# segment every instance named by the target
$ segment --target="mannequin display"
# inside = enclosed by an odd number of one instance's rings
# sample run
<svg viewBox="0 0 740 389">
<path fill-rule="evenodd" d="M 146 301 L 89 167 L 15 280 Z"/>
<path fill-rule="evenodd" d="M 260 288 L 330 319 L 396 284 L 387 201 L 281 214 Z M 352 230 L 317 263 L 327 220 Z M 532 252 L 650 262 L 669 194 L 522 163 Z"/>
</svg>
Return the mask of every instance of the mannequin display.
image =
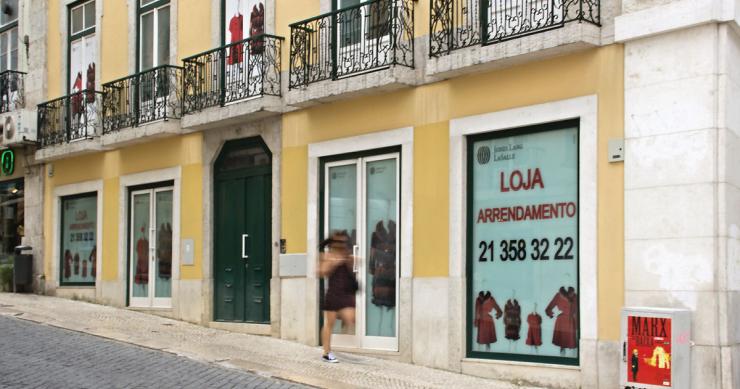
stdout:
<svg viewBox="0 0 740 389">
<path fill-rule="evenodd" d="M 492 295 L 490 291 L 486 292 L 480 291 L 475 303 L 475 309 L 474 326 L 478 328 L 476 340 L 478 344 L 486 345 L 487 348 L 493 343 L 497 341 L 495 330 L 494 319 L 491 314 L 491 311 L 495 309 L 496 313 L 496 319 L 502 318 L 503 312 Z"/>
<path fill-rule="evenodd" d="M 505 337 L 510 340 L 515 341 L 520 338 L 519 334 L 521 325 L 521 307 L 516 299 L 509 299 L 504 308 Z"/>
<path fill-rule="evenodd" d="M 264 6 L 261 2 L 257 5 L 253 6 L 250 16 L 250 37 L 254 37 L 258 35 L 264 34 Z M 250 54 L 260 54 L 264 52 L 264 39 L 257 39 L 252 42 L 250 49 Z"/>
<path fill-rule="evenodd" d="M 550 318 L 554 318 L 553 308 L 557 307 L 560 312 L 557 317 L 554 326 L 552 343 L 557 346 L 561 347 L 561 353 L 565 349 L 573 349 L 577 347 L 576 334 L 578 318 L 578 300 L 577 295 L 573 287 L 566 288 L 562 286 L 551 300 L 545 311 L 546 315 Z"/>
<path fill-rule="evenodd" d="M 172 228 L 170 223 L 162 223 L 159 229 L 157 242 L 158 244 L 157 252 L 158 262 L 158 273 L 160 278 L 165 279 L 171 279 L 172 255 Z"/>
<path fill-rule="evenodd" d="M 142 236 L 137 240 L 136 247 L 136 252 L 137 258 L 135 276 L 133 281 L 137 284 L 148 284 L 148 275 L 149 271 L 148 267 L 149 259 L 149 242 L 145 234 L 147 228 L 143 227 L 141 229 Z"/>
</svg>

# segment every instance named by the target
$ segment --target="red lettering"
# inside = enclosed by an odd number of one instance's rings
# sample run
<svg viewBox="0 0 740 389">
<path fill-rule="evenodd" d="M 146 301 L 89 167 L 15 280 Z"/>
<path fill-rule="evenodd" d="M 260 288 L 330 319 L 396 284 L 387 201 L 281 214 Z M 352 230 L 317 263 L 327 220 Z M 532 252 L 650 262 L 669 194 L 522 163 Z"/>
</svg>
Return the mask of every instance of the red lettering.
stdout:
<svg viewBox="0 0 740 389">
<path fill-rule="evenodd" d="M 576 213 L 576 207 L 575 203 L 571 202 L 567 204 L 566 212 L 568 217 L 574 217 Z"/>
<path fill-rule="evenodd" d="M 482 219 L 485 224 L 486 220 L 484 217 L 484 210 L 482 209 L 480 209 L 478 218 L 477 219 L 476 223 L 480 223 Z M 487 209 L 486 208 L 486 212 L 488 212 L 491 210 Z"/>
<path fill-rule="evenodd" d="M 509 190 L 509 188 L 505 187 L 504 174 L 504 172 L 500 172 L 500 184 L 501 192 L 508 192 Z"/>
<path fill-rule="evenodd" d="M 493 210 L 489 208 L 488 207 L 485 211 L 485 220 L 492 222 L 494 222 L 493 218 L 492 217 L 492 212 Z"/>
<path fill-rule="evenodd" d="M 521 190 L 522 186 L 522 182 L 523 178 L 521 172 L 518 170 L 514 170 L 511 175 L 510 177 L 509 184 L 511 188 L 515 191 Z M 519 182 L 515 183 L 514 178 L 518 176 L 518 181 Z"/>
<path fill-rule="evenodd" d="M 542 178 L 541 173 L 539 168 L 536 168 L 532 180 L 530 187 L 534 189 L 534 186 L 539 184 L 540 188 L 544 189 L 544 184 Z"/>
</svg>

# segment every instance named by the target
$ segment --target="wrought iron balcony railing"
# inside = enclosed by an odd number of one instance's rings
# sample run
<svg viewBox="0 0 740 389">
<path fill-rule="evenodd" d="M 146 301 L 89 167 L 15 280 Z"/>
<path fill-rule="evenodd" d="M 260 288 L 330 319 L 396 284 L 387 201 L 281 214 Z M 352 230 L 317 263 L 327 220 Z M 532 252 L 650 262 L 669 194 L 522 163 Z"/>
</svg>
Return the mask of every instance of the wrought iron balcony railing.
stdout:
<svg viewBox="0 0 740 389">
<path fill-rule="evenodd" d="M 585 22 L 600 26 L 600 0 L 430 0 L 430 57 L 445 55 L 454 50 L 475 45 L 487 45 L 562 27 L 569 22 Z"/>
<path fill-rule="evenodd" d="M 46 102 L 38 105 L 37 120 L 37 136 L 41 148 L 82 139 L 89 139 L 101 132 L 103 95 L 101 91 L 85 90 Z"/>
<path fill-rule="evenodd" d="M 182 95 L 181 79 L 182 75 L 182 67 L 170 65 L 164 65 L 104 84 L 103 85 L 104 100 L 103 107 L 103 135 L 128 127 L 132 127 L 155 121 L 181 117 Z"/>
<path fill-rule="evenodd" d="M 414 11 L 413 0 L 373 0 L 291 24 L 290 71 L 289 88 L 295 88 L 323 80 L 340 78 L 386 68 L 395 64 L 414 68 Z"/>
<path fill-rule="evenodd" d="M 25 102 L 25 92 L 24 83 L 25 73 L 11 70 L 8 70 L 0 73 L 0 113 L 6 113 L 23 107 Z"/>
<path fill-rule="evenodd" d="M 183 82 L 183 114 L 189 114 L 209 107 L 220 106 L 240 100 L 268 95 L 281 96 L 281 49 L 284 38 L 270 35 L 259 35 L 184 59 Z"/>
</svg>

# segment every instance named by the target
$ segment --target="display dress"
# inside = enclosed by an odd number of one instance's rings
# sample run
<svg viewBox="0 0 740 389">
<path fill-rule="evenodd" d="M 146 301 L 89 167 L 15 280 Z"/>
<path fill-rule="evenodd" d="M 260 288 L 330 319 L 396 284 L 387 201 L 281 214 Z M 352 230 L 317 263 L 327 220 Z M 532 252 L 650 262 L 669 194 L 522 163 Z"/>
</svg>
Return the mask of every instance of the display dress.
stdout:
<svg viewBox="0 0 740 389">
<path fill-rule="evenodd" d="M 509 299 L 506 304 L 504 310 L 505 338 L 512 340 L 516 340 L 520 339 L 521 317 L 521 307 L 516 299 Z"/>
<path fill-rule="evenodd" d="M 229 25 L 229 31 L 231 35 L 230 43 L 236 43 L 243 40 L 243 15 L 239 13 L 231 18 Z M 236 44 L 229 49 L 229 54 L 227 58 L 227 63 L 230 65 L 241 63 L 243 59 L 244 51 L 242 44 Z"/>
<path fill-rule="evenodd" d="M 542 317 L 535 312 L 533 312 L 527 316 L 528 330 L 526 344 L 532 346 L 538 346 L 542 345 L 541 334 L 541 329 Z"/>
<path fill-rule="evenodd" d="M 147 284 L 149 272 L 148 268 L 149 264 L 149 244 L 148 240 L 143 236 L 137 240 L 136 247 L 137 260 L 136 265 L 136 270 L 134 278 L 134 282 L 137 284 Z M 142 234 L 146 230 L 142 227 Z"/>
<path fill-rule="evenodd" d="M 64 264 L 63 268 L 64 272 L 64 278 L 68 279 L 71 277 L 72 273 L 72 261 L 73 259 L 70 250 L 65 250 L 64 259 Z"/>
<path fill-rule="evenodd" d="M 485 293 L 481 291 L 476 299 L 475 308 L 475 313 L 474 326 L 478 328 L 478 331 L 476 340 L 478 344 L 488 345 L 497 341 L 493 316 L 491 315 L 491 311 L 495 309 L 497 319 L 501 317 L 503 313 L 501 309 L 490 292 Z"/>
<path fill-rule="evenodd" d="M 259 35 L 264 34 L 264 16 L 265 12 L 263 3 L 258 3 L 260 4 L 254 6 L 251 12 L 250 17 L 250 36 L 255 37 Z M 250 46 L 250 53 L 254 55 L 256 54 L 260 54 L 264 52 L 264 39 L 257 39 L 253 40 Z"/>
<path fill-rule="evenodd" d="M 372 284 L 372 304 L 377 306 L 394 307 L 396 303 L 396 228 L 395 221 L 388 221 L 388 228 L 387 231 L 382 221 L 378 222 L 371 238 L 371 254 L 368 266 L 370 274 L 373 275 Z"/>
<path fill-rule="evenodd" d="M 96 246 L 93 246 L 93 248 L 89 256 L 89 260 L 91 263 L 91 275 L 94 279 L 96 276 Z"/>
<path fill-rule="evenodd" d="M 578 347 L 577 346 L 578 300 L 577 295 L 573 287 L 569 287 L 567 290 L 562 286 L 552 299 L 545 311 L 548 317 L 554 318 L 553 308 L 557 307 L 560 312 L 556 319 L 553 334 L 552 343 L 557 346 L 570 349 Z"/>
</svg>

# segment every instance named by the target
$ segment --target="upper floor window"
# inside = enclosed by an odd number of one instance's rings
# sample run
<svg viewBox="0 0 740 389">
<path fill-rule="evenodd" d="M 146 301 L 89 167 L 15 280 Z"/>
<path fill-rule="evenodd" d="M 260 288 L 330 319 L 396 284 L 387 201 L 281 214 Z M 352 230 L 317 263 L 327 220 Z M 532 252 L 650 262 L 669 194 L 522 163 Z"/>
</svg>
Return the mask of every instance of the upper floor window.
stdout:
<svg viewBox="0 0 740 389">
<path fill-rule="evenodd" d="M 95 90 L 95 85 L 96 61 L 98 49 L 96 31 L 96 20 L 95 1 L 78 2 L 70 6 L 68 15 L 69 23 L 69 28 L 68 35 L 69 39 L 68 46 L 69 79 L 68 92 L 73 93 L 79 92 L 83 90 Z"/>
<path fill-rule="evenodd" d="M 0 71 L 13 70 L 17 70 L 18 66 L 18 19 L 19 9 L 18 0 L 2 0 L 0 3 Z"/>
<path fill-rule="evenodd" d="M 170 9 L 169 0 L 139 0 L 139 70 L 146 70 L 169 63 L 170 51 Z"/>
<path fill-rule="evenodd" d="M 263 1 L 259 0 L 225 0 L 223 4 L 223 42 L 228 44 L 238 42 L 250 37 L 265 33 L 265 7 Z"/>
</svg>

